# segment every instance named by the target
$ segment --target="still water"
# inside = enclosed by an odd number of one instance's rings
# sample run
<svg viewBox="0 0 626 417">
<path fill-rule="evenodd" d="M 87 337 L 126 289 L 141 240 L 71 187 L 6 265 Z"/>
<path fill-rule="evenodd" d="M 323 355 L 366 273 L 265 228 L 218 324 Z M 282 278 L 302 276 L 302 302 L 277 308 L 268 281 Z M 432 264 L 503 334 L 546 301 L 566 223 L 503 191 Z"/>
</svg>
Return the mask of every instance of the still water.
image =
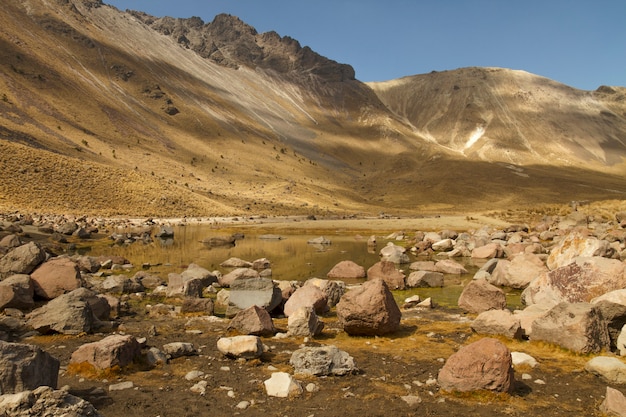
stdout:
<svg viewBox="0 0 626 417">
<path fill-rule="evenodd" d="M 276 280 L 289 280 L 304 281 L 312 277 L 326 278 L 329 271 L 340 261 L 351 260 L 367 269 L 380 260 L 378 253 L 389 241 L 377 235 L 377 247 L 369 248 L 367 244 L 367 236 L 360 236 L 344 231 L 323 235 L 332 244 L 326 245 L 314 245 L 306 242 L 321 235 L 279 232 L 280 239 L 265 239 L 266 231 L 261 234 L 258 230 L 236 229 L 220 230 L 208 225 L 189 225 L 174 227 L 174 239 L 154 239 L 152 243 L 145 244 L 139 241 L 128 245 L 117 245 L 110 242 L 91 248 L 91 255 L 122 255 L 139 269 L 145 264 L 151 265 L 149 271 L 165 278 L 170 271 L 180 273 L 192 262 L 212 271 L 218 270 L 225 274 L 230 270 L 219 265 L 233 256 L 250 262 L 265 257 L 271 262 L 272 278 Z M 395 293 L 398 300 L 418 293 L 422 298 L 431 297 L 438 303 L 444 305 L 455 305 L 465 283 L 470 280 L 481 264 L 467 258 L 454 258 L 458 262 L 463 264 L 470 273 L 462 275 L 444 275 L 444 288 L 424 288 L 412 289 Z M 236 241 L 234 246 L 211 247 L 201 242 L 207 238 L 229 236 L 234 232 L 244 233 L 244 238 Z M 407 263 L 399 266 L 407 276 L 412 272 Z M 514 307 L 518 302 L 518 295 L 510 292 L 511 303 Z M 411 262 L 428 258 L 409 255 Z M 347 280 L 347 284 L 359 283 L 363 280 Z M 402 246 L 407 243 L 392 241 Z"/>
</svg>

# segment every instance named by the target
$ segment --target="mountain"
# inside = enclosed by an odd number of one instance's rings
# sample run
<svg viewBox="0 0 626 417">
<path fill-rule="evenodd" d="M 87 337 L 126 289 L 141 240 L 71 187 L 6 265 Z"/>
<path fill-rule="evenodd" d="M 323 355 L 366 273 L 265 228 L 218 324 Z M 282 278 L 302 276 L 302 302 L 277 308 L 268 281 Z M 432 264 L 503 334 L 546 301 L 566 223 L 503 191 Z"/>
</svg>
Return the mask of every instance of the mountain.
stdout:
<svg viewBox="0 0 626 417">
<path fill-rule="evenodd" d="M 219 15 L 207 23 L 198 18 L 180 19 L 150 16 L 138 11 L 121 11 L 98 0 L 4 0 L 0 6 L 0 209 L 13 210 L 147 216 L 279 214 L 373 214 L 378 212 L 409 214 L 446 210 L 459 211 L 486 210 L 583 200 L 625 198 L 626 89 L 606 86 L 592 92 L 580 91 L 528 73 L 503 69 L 473 68 L 420 75 L 370 85 L 358 81 L 351 66 L 326 59 L 293 39 L 270 32 L 261 34 L 235 16 Z"/>
</svg>

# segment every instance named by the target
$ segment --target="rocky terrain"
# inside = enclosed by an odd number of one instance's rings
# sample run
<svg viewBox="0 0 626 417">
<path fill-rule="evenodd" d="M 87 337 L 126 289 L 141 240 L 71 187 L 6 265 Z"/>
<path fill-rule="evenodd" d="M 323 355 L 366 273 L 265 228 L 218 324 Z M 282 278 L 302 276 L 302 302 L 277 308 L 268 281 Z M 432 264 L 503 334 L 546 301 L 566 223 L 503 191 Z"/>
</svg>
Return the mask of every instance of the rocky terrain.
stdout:
<svg viewBox="0 0 626 417">
<path fill-rule="evenodd" d="M 500 415 L 625 415 L 625 349 L 626 207 L 620 204 L 571 209 L 527 223 L 512 223 L 500 228 L 488 224 L 478 229 L 420 229 L 381 236 L 374 233 L 365 246 L 380 253 L 380 263 L 360 266 L 348 260 L 339 263 L 324 277 L 299 282 L 271 280 L 271 259 L 225 259 L 215 272 L 194 263 L 166 276 L 152 272 L 150 265 L 135 266 L 126 258 L 72 254 L 77 247 L 104 239 L 118 239 L 122 245 L 149 245 L 160 236 L 173 236 L 169 225 L 151 220 L 108 220 L 88 217 L 4 215 L 0 232 L 0 307 L 4 311 L 0 318 L 0 409 L 5 416 L 62 415 L 122 415 L 132 409 L 135 415 L 181 416 L 209 412 L 219 415 L 335 415 L 339 405 L 350 415 Z M 445 286 L 460 279 L 464 289 L 454 305 L 440 305 L 435 298 L 403 297 L 403 289 Z M 119 236 L 106 230 L 125 223 L 143 225 L 144 234 Z M 460 261 L 472 258 L 484 265 L 469 277 Z M 523 307 L 509 308 L 511 291 L 520 291 Z M 410 274 L 401 273 L 399 265 L 409 265 Z"/>
</svg>

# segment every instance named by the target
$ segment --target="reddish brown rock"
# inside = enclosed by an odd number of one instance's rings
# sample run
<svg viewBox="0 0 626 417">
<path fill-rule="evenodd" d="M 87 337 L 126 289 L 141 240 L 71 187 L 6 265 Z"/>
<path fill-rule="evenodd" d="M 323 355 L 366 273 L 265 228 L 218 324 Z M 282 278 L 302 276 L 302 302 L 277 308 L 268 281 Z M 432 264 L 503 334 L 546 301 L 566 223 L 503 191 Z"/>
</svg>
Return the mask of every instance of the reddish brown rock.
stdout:
<svg viewBox="0 0 626 417">
<path fill-rule="evenodd" d="M 403 272 L 397 269 L 395 263 L 387 261 L 379 261 L 367 270 L 368 280 L 381 279 L 387 284 L 390 289 L 395 290 L 401 290 L 405 289 L 405 276 Z"/>
<path fill-rule="evenodd" d="M 52 259 L 44 263 L 30 275 L 34 285 L 36 295 L 45 299 L 50 300 L 81 287 L 82 283 L 78 265 L 72 259 L 61 257 Z"/>
<path fill-rule="evenodd" d="M 490 338 L 485 338 L 462 348 L 448 359 L 438 375 L 438 382 L 442 390 L 466 392 L 481 390 L 486 390 L 500 392 L 510 392 L 514 384 L 514 375 L 511 354 L 508 348 L 498 340 Z"/>
<path fill-rule="evenodd" d="M 70 363 L 80 364 L 86 362 L 99 369 L 108 369 L 116 366 L 123 367 L 131 364 L 141 354 L 141 346 L 133 336 L 129 335 L 111 335 L 97 342 L 84 344 L 71 354 Z"/>
<path fill-rule="evenodd" d="M 506 308 L 506 296 L 502 290 L 490 284 L 484 279 L 473 280 L 466 285 L 458 300 L 458 306 L 468 312 L 477 314 L 489 310 L 500 310 Z"/>
<path fill-rule="evenodd" d="M 361 266 L 352 261 L 346 260 L 338 263 L 328 272 L 327 277 L 333 279 L 353 279 L 364 278 L 366 277 L 366 273 L 365 269 Z"/>
<path fill-rule="evenodd" d="M 352 289 L 346 293 L 336 307 L 337 316 L 342 327 L 349 335 L 368 335 L 373 336 L 391 333 L 399 328 L 401 317 L 401 313 L 386 283 L 382 279 L 369 280 L 358 288 Z"/>
<path fill-rule="evenodd" d="M 328 311 L 327 294 L 318 287 L 314 285 L 305 285 L 294 292 L 286 302 L 284 306 L 284 314 L 288 317 L 297 310 L 302 307 L 313 307 L 317 314 L 322 314 Z"/>
<path fill-rule="evenodd" d="M 270 314 L 263 308 L 255 305 L 240 311 L 234 316 L 229 324 L 228 329 L 236 330 L 238 332 L 244 335 L 270 336 L 276 333 L 276 330 Z"/>
</svg>

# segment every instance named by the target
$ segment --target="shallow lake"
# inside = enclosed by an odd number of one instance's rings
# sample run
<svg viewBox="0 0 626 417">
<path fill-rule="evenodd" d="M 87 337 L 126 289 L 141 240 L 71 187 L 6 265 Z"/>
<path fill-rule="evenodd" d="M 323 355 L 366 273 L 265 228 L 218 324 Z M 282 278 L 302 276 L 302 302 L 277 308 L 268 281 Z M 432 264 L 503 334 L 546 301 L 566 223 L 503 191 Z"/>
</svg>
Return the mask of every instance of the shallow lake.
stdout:
<svg viewBox="0 0 626 417">
<path fill-rule="evenodd" d="M 180 273 L 192 262 L 212 271 L 218 270 L 226 274 L 230 269 L 219 266 L 222 262 L 232 257 L 250 261 L 266 257 L 271 262 L 272 278 L 276 280 L 289 280 L 304 281 L 312 277 L 326 278 L 329 271 L 340 261 L 351 260 L 367 269 L 380 260 L 379 251 L 389 242 L 402 246 L 407 244 L 402 241 L 388 240 L 381 236 L 376 236 L 378 244 L 374 249 L 367 246 L 367 236 L 359 236 L 345 231 L 322 235 L 332 243 L 325 245 L 316 245 L 307 243 L 310 239 L 320 238 L 320 234 L 289 233 L 282 230 L 278 233 L 268 232 L 280 236 L 280 239 L 265 239 L 266 231 L 240 229 L 233 231 L 243 233 L 244 238 L 236 241 L 234 246 L 211 247 L 201 242 L 207 238 L 230 236 L 234 229 L 222 230 L 206 225 L 187 225 L 174 227 L 174 238 L 165 240 L 154 238 L 152 243 L 145 244 L 139 241 L 128 245 L 118 245 L 111 242 L 92 247 L 90 252 L 94 255 L 120 255 L 126 257 L 138 269 L 145 264 L 151 265 L 150 271 L 166 278 L 168 273 L 173 272 Z M 476 261 L 469 258 L 453 258 L 464 266 L 470 273 L 461 275 L 444 275 L 444 288 L 419 288 L 396 292 L 395 297 L 400 300 L 411 295 L 418 294 L 423 298 L 431 296 L 439 304 L 451 306 L 455 305 L 465 283 L 469 281 L 484 261 Z M 509 292 L 510 305 L 514 307 L 519 305 L 519 293 Z M 411 271 L 408 263 L 397 266 L 408 276 Z M 429 260 L 429 258 L 409 254 L 411 262 L 419 260 Z M 346 284 L 354 284 L 363 280 L 347 280 Z"/>
</svg>

